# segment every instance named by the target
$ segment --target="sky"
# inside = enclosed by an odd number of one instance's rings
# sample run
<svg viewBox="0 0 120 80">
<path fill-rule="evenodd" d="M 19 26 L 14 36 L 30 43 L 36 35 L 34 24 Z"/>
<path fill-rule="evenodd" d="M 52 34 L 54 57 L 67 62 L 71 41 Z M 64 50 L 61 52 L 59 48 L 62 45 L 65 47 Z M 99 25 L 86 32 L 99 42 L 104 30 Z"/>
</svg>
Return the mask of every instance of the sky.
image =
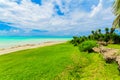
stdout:
<svg viewBox="0 0 120 80">
<path fill-rule="evenodd" d="M 113 13 L 112 12 L 112 7 L 114 0 L 0 0 L 0 36 L 67 36 L 86 35 L 90 33 L 92 31 L 90 30 L 103 29 L 107 27 L 112 27 L 112 23 L 115 17 Z"/>
</svg>

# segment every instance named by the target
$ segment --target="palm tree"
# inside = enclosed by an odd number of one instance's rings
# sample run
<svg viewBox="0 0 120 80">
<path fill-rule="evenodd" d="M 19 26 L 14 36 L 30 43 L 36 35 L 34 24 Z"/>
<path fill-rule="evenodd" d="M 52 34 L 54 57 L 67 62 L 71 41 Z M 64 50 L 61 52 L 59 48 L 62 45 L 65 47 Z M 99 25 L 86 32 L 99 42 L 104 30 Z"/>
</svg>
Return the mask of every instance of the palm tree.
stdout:
<svg viewBox="0 0 120 80">
<path fill-rule="evenodd" d="M 113 23 L 113 28 L 120 28 L 120 0 L 115 0 L 113 7 L 113 13 L 114 13 L 116 17 Z"/>
<path fill-rule="evenodd" d="M 98 29 L 99 34 L 101 34 L 101 29 Z"/>
<path fill-rule="evenodd" d="M 94 35 L 95 33 L 92 29 L 91 33 Z"/>
<path fill-rule="evenodd" d="M 110 30 L 110 34 L 113 34 L 115 30 L 115 28 L 111 28 Z"/>
<path fill-rule="evenodd" d="M 105 28 L 106 34 L 110 33 L 109 32 L 109 28 Z"/>
</svg>

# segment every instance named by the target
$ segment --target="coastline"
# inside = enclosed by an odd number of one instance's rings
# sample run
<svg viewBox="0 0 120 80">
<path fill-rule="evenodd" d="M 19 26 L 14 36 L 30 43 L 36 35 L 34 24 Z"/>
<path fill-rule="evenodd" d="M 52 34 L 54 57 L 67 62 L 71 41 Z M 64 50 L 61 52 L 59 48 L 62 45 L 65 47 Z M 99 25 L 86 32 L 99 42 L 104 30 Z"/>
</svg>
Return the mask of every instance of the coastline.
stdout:
<svg viewBox="0 0 120 80">
<path fill-rule="evenodd" d="M 53 45 L 67 42 L 68 41 L 47 41 L 49 42 L 45 42 L 37 44 L 28 44 L 15 46 L 9 48 L 1 49 L 0 50 L 0 55 L 9 54 L 9 53 L 23 50 L 35 48 L 47 46 L 49 46 Z"/>
</svg>

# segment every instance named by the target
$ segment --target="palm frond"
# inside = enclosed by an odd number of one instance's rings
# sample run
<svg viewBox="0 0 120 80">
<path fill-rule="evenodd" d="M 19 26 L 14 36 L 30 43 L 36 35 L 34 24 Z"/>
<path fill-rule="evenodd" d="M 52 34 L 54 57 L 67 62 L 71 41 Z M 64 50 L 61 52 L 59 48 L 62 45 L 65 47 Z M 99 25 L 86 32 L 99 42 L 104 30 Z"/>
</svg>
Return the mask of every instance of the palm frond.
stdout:
<svg viewBox="0 0 120 80">
<path fill-rule="evenodd" d="M 120 0 L 115 0 L 114 4 L 113 5 L 113 12 L 116 16 L 120 14 Z"/>
<path fill-rule="evenodd" d="M 113 28 L 120 28 L 120 15 L 116 17 L 113 23 Z"/>
<path fill-rule="evenodd" d="M 111 27 L 116 28 L 120 28 L 120 0 L 115 0 L 114 4 L 113 5 L 113 13 L 114 13 L 116 17 L 113 23 L 113 26 Z"/>
</svg>

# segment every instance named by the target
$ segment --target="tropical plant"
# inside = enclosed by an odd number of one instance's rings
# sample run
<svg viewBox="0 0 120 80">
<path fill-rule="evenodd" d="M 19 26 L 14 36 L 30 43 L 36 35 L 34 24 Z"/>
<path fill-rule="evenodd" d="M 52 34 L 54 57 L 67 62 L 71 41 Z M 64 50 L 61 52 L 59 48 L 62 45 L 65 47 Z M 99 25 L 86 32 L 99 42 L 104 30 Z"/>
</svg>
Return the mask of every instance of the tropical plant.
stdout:
<svg viewBox="0 0 120 80">
<path fill-rule="evenodd" d="M 113 34 L 115 30 L 115 28 L 111 28 L 110 33 L 111 34 Z"/>
<path fill-rule="evenodd" d="M 105 28 L 106 34 L 110 33 L 109 32 L 109 28 Z"/>
<path fill-rule="evenodd" d="M 110 28 L 105 28 L 105 33 L 103 33 L 102 34 L 101 29 L 99 29 L 95 31 L 91 31 L 92 34 L 91 34 L 87 36 L 80 36 L 82 37 L 73 36 L 73 39 L 71 41 L 72 44 L 74 44 L 74 46 L 78 46 L 80 44 L 85 41 L 92 40 L 94 40 L 108 43 L 109 44 L 120 44 L 120 35 L 115 32 L 115 28 L 112 28 L 108 29 Z"/>
<path fill-rule="evenodd" d="M 79 50 L 82 51 L 92 52 L 93 50 L 91 49 L 98 46 L 96 41 L 90 40 L 89 40 L 82 42 L 79 46 Z"/>
<path fill-rule="evenodd" d="M 116 17 L 113 23 L 113 28 L 120 28 L 120 0 L 115 0 L 113 7 L 113 13 L 114 13 Z"/>
<path fill-rule="evenodd" d="M 101 34 L 101 29 L 98 29 L 99 34 Z"/>
<path fill-rule="evenodd" d="M 76 36 L 73 36 L 73 40 L 70 42 L 75 45 L 73 46 L 77 46 L 80 42 L 80 38 Z"/>
<path fill-rule="evenodd" d="M 95 32 L 93 30 L 90 32 L 94 35 Z"/>
</svg>

